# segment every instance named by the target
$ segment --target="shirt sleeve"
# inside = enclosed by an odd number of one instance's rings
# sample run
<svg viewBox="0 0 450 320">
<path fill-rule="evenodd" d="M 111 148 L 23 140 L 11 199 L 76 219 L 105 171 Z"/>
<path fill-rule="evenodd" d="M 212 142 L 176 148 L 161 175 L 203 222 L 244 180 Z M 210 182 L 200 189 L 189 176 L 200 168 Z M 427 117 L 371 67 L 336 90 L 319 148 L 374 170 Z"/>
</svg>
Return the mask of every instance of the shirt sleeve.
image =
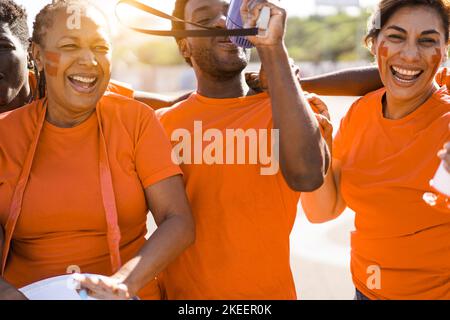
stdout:
<svg viewBox="0 0 450 320">
<path fill-rule="evenodd" d="M 182 174 L 180 167 L 173 162 L 171 156 L 172 150 L 170 142 L 161 124 L 156 117 L 154 111 L 150 108 L 146 108 L 142 119 L 135 150 L 136 169 L 139 177 L 144 188 L 146 188 L 169 177 Z"/>
</svg>

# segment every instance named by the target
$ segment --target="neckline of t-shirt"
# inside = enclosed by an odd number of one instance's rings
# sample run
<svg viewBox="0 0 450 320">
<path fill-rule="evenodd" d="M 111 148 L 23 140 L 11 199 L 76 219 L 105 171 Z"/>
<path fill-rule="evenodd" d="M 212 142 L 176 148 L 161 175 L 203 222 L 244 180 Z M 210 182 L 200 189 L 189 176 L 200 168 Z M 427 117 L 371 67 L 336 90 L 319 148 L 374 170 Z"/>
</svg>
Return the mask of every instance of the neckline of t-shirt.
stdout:
<svg viewBox="0 0 450 320">
<path fill-rule="evenodd" d="M 59 127 L 52 124 L 46 120 L 45 119 L 44 125 L 44 129 L 49 130 L 53 132 L 66 134 L 71 133 L 77 132 L 91 126 L 97 122 L 97 117 L 96 112 L 93 112 L 89 117 L 88 119 L 78 125 L 74 127 L 66 128 Z"/>
<path fill-rule="evenodd" d="M 411 113 L 404 117 L 399 119 L 388 119 L 383 116 L 383 105 L 382 101 L 386 93 L 386 88 L 381 91 L 377 101 L 378 105 L 376 109 L 378 118 L 383 124 L 390 125 L 397 125 L 405 123 L 427 111 L 428 107 L 438 104 L 442 102 L 441 98 L 443 93 L 447 91 L 446 85 L 444 85 L 435 92 L 419 107 Z"/>
<path fill-rule="evenodd" d="M 191 96 L 191 98 L 200 101 L 201 103 L 217 105 L 224 106 L 229 106 L 237 104 L 236 107 L 242 106 L 241 105 L 241 103 L 251 101 L 255 101 L 264 99 L 269 97 L 267 92 L 260 93 L 253 95 L 234 98 L 212 98 L 206 97 L 202 95 L 197 92 L 194 92 Z"/>
</svg>

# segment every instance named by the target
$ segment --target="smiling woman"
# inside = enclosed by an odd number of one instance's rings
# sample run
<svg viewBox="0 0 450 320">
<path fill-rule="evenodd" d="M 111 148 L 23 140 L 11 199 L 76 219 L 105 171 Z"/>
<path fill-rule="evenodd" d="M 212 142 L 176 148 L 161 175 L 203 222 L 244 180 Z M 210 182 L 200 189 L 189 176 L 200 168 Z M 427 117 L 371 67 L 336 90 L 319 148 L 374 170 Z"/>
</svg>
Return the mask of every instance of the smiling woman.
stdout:
<svg viewBox="0 0 450 320">
<path fill-rule="evenodd" d="M 108 299 L 126 299 L 137 295 L 145 299 L 160 299 L 160 291 L 155 279 L 159 272 L 194 240 L 194 226 L 181 177 L 181 170 L 171 162 L 171 146 L 152 109 L 141 103 L 106 91 L 110 79 L 111 61 L 109 32 L 103 15 L 87 1 L 61 0 L 42 9 L 35 20 L 32 49 L 40 72 L 44 73 L 46 80 L 46 97 L 23 107 L 0 115 L 0 223 L 4 233 L 2 256 L 0 286 L 10 288 L 3 279 L 17 289 L 43 279 L 65 274 L 70 266 L 77 266 L 84 273 L 110 276 L 97 283 L 87 278 L 80 284 L 94 297 Z M 145 240 L 146 231 L 146 216 L 150 208 L 158 227 L 149 240 Z M 16 289 L 0 290 L 0 298 L 22 298 Z M 78 6 L 79 16 L 69 23 L 75 12 L 68 9 Z"/>
<path fill-rule="evenodd" d="M 62 109 L 73 114 L 79 114 L 80 119 L 72 119 L 76 123 L 59 123 L 63 126 L 72 126 L 77 123 L 83 122 L 93 111 L 97 102 L 105 91 L 110 80 L 111 68 L 111 43 L 107 20 L 100 11 L 92 6 L 84 7 L 82 3 L 72 2 L 71 6 L 77 10 L 67 10 L 72 8 L 66 4 L 62 11 L 61 7 L 55 6 L 50 10 L 44 10 L 37 15 L 33 33 L 33 55 L 39 69 L 45 71 L 49 103 L 56 107 L 50 108 L 48 116 L 51 123 L 56 121 L 54 113 L 61 114 Z M 71 20 L 76 21 L 71 28 L 67 28 Z M 67 26 L 64 28 L 54 28 L 54 25 Z"/>
<path fill-rule="evenodd" d="M 449 199 L 430 207 L 422 199 L 424 192 L 431 191 L 429 181 L 438 167 L 440 160 L 436 155 L 443 145 L 450 140 L 450 97 L 446 83 L 440 85 L 434 80 L 439 67 L 447 57 L 449 34 L 450 3 L 446 0 L 382 0 L 369 23 L 369 31 L 366 40 L 377 61 L 379 72 L 384 88 L 370 93 L 355 102 L 343 120 L 333 143 L 333 166 L 323 186 L 315 192 L 302 194 L 302 205 L 310 221 L 320 223 L 333 219 L 340 215 L 347 205 L 356 212 L 355 221 L 356 230 L 351 234 L 351 269 L 358 299 L 450 299 L 450 283 L 447 278 L 450 265 L 448 246 L 450 242 L 450 214 Z M 316 99 L 315 104 L 325 107 L 320 99 Z"/>
</svg>

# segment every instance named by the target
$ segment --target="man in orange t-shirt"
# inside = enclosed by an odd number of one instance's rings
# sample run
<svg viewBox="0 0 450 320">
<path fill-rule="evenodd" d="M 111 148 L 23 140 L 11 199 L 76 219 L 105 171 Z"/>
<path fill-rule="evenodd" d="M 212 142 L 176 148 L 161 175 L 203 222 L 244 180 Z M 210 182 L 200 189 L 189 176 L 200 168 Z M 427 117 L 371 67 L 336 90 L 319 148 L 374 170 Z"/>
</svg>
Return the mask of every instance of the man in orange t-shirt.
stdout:
<svg viewBox="0 0 450 320">
<path fill-rule="evenodd" d="M 186 188 L 196 222 L 196 242 L 168 267 L 160 278 L 167 299 L 296 299 L 296 291 L 290 267 L 289 236 L 295 220 L 300 191 L 312 190 L 320 186 L 327 167 L 328 155 L 313 113 L 303 96 L 290 64 L 282 39 L 286 16 L 285 11 L 271 3 L 264 2 L 271 10 L 271 29 L 268 38 L 250 38 L 256 46 L 268 76 L 268 90 L 277 94 L 270 95 L 266 93 L 255 94 L 245 86 L 243 71 L 248 62 L 247 51 L 231 43 L 228 38 L 178 39 L 182 54 L 193 67 L 197 77 L 198 89 L 189 99 L 170 108 L 157 110 L 157 114 L 173 143 L 173 159 L 179 162 L 184 173 Z M 223 1 L 192 0 L 176 2 L 174 15 L 196 22 L 204 19 L 209 27 L 223 28 L 228 6 Z M 174 28 L 184 28 L 175 23 Z"/>
</svg>

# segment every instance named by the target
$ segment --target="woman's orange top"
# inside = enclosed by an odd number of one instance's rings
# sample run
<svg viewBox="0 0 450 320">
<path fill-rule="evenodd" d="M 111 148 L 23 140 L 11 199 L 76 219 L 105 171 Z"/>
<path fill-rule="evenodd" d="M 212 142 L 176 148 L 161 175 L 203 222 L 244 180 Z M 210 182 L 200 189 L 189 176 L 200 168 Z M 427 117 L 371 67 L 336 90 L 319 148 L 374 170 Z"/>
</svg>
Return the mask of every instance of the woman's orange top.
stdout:
<svg viewBox="0 0 450 320">
<path fill-rule="evenodd" d="M 440 163 L 437 153 L 450 138 L 448 127 L 450 120 L 450 96 L 445 85 L 414 112 L 399 120 L 391 120 L 383 117 L 382 108 L 382 99 L 385 93 L 385 88 L 367 95 L 356 102 L 342 121 L 339 131 L 334 142 L 333 157 L 342 161 L 341 182 L 341 191 L 347 205 L 356 212 L 355 224 L 356 229 L 351 236 L 351 268 L 355 285 L 364 294 L 373 299 L 450 299 L 450 211 L 446 206 L 438 207 L 429 207 L 422 198 L 424 193 L 432 191 L 429 184 Z"/>
<path fill-rule="evenodd" d="M 77 266 L 81 272 L 110 275 L 115 271 L 112 267 L 114 246 L 109 237 L 111 227 L 117 218 L 120 239 L 118 244 L 119 260 L 124 263 L 136 255 L 145 242 L 147 207 L 144 189 L 164 179 L 181 173 L 180 168 L 172 163 L 170 155 L 171 146 L 153 110 L 145 105 L 130 99 L 111 93 L 105 95 L 98 104 L 97 109 L 87 121 L 73 128 L 60 128 L 44 121 L 39 131 L 39 121 L 45 109 L 42 99 L 24 107 L 0 116 L 0 222 L 7 235 L 13 224 L 13 232 L 7 257 L 3 278 L 18 288 L 46 278 L 65 274 Z M 38 134 L 38 139 L 20 206 L 19 215 L 15 223 L 8 224 L 20 184 L 30 148 Z M 152 280 L 139 295 L 143 298 L 160 298 L 158 283 Z M 106 145 L 107 162 L 102 160 L 102 144 Z M 113 183 L 108 187 L 108 175 Z M 109 189 L 113 195 L 107 195 Z"/>
</svg>

